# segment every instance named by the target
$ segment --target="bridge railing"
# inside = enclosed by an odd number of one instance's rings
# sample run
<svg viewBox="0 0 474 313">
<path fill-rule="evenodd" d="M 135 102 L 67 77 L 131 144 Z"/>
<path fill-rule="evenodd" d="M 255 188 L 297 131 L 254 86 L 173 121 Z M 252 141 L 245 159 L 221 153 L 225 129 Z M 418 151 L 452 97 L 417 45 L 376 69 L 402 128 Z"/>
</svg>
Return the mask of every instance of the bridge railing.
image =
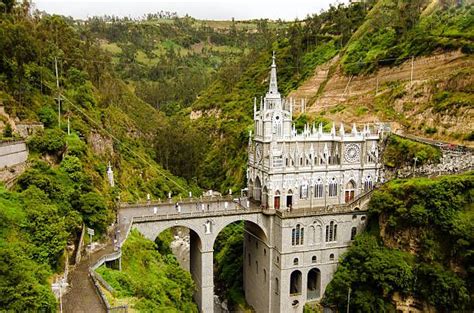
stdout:
<svg viewBox="0 0 474 313">
<path fill-rule="evenodd" d="M 130 208 L 141 207 L 139 208 L 148 207 L 153 207 L 168 206 L 171 204 L 175 204 L 177 203 L 182 204 L 205 203 L 210 203 L 228 201 L 235 201 L 243 198 L 230 195 L 225 196 L 208 196 L 189 198 L 173 198 L 161 199 L 150 201 L 126 202 L 120 204 L 120 208 Z"/>
<path fill-rule="evenodd" d="M 237 209 L 233 209 L 204 211 L 196 211 L 177 213 L 171 213 L 151 215 L 136 216 L 132 217 L 132 223 L 137 223 L 154 221 L 171 220 L 187 219 L 191 218 L 202 217 L 211 217 L 232 215 L 257 213 L 262 212 L 262 208 L 245 208 L 238 206 Z"/>
<path fill-rule="evenodd" d="M 305 216 L 309 216 L 321 214 L 346 213 L 352 211 L 365 210 L 364 208 L 372 195 L 374 189 L 360 195 L 352 201 L 350 203 L 338 204 L 308 208 L 294 209 L 290 210 L 284 209 L 276 211 L 276 215 L 282 218 L 290 217 Z M 358 208 L 358 210 L 354 209 Z"/>
</svg>

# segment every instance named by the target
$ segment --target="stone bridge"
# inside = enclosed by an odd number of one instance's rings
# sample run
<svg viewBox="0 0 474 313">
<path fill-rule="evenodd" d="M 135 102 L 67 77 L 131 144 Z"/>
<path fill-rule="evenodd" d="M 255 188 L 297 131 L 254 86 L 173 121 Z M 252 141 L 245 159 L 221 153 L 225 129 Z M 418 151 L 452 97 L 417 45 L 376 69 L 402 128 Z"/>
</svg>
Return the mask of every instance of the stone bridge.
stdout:
<svg viewBox="0 0 474 313">
<path fill-rule="evenodd" d="M 190 271 L 197 288 L 195 295 L 195 299 L 202 312 L 213 312 L 214 307 L 213 259 L 213 245 L 220 231 L 230 224 L 240 221 L 246 221 L 246 231 L 266 242 L 267 240 L 270 220 L 266 219 L 262 208 L 248 202 L 246 198 L 214 197 L 208 198 L 192 199 L 176 202 L 170 200 L 166 203 L 151 203 L 127 205 L 122 205 L 118 214 L 119 229 L 125 233 L 121 238 L 121 243 L 125 240 L 131 229 L 136 229 L 147 238 L 154 241 L 161 232 L 169 228 L 178 226 L 188 228 L 190 232 Z"/>
<path fill-rule="evenodd" d="M 352 202 L 348 204 L 288 210 L 268 210 L 249 201 L 245 198 L 220 197 L 192 199 L 176 202 L 169 200 L 165 203 L 122 204 L 119 210 L 118 215 L 119 228 L 123 234 L 119 241 L 123 243 L 131 229 L 136 229 L 147 238 L 154 241 L 162 231 L 172 227 L 184 227 L 190 230 L 190 272 L 197 287 L 195 298 L 201 312 L 213 312 L 214 308 L 213 255 L 213 246 L 218 235 L 226 226 L 239 221 L 245 221 L 244 230 L 246 234 L 265 244 L 271 250 L 274 244 L 271 238 L 274 225 L 274 217 L 282 220 L 303 218 L 313 216 L 345 214 L 361 210 L 365 210 L 370 199 L 372 192 L 368 192 L 357 198 Z"/>
</svg>

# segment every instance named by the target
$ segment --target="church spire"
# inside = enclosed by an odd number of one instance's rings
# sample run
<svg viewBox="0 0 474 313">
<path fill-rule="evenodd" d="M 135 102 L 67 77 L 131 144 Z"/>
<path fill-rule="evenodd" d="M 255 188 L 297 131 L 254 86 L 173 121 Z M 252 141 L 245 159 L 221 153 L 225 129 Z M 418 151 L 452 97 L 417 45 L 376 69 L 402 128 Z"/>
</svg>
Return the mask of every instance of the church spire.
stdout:
<svg viewBox="0 0 474 313">
<path fill-rule="evenodd" d="M 276 68 L 275 57 L 275 51 L 273 51 L 272 62 L 270 74 L 270 78 L 269 91 L 270 94 L 278 94 L 277 77 Z"/>
</svg>

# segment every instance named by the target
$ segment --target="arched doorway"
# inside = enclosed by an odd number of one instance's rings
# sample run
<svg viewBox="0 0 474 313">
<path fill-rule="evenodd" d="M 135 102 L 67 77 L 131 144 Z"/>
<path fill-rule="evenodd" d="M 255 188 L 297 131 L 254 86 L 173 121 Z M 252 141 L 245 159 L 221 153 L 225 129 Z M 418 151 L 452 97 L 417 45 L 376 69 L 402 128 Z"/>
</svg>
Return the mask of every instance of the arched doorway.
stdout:
<svg viewBox="0 0 474 313">
<path fill-rule="evenodd" d="M 308 273 L 307 282 L 307 298 L 308 300 L 312 300 L 320 298 L 320 294 L 321 276 L 320 270 L 316 268 L 312 268 Z"/>
<path fill-rule="evenodd" d="M 275 210 L 279 210 L 280 208 L 280 192 L 278 190 L 275 192 L 274 201 L 274 208 Z"/>
<path fill-rule="evenodd" d="M 356 185 L 354 181 L 352 180 L 351 180 L 346 184 L 345 193 L 345 202 L 347 203 L 353 200 L 355 196 L 355 191 Z"/>
<path fill-rule="evenodd" d="M 259 177 L 257 176 L 255 181 L 254 192 L 254 200 L 258 201 L 262 201 L 261 196 L 261 182 Z"/>
<path fill-rule="evenodd" d="M 296 270 L 292 272 L 290 276 L 290 295 L 293 296 L 301 294 L 302 290 L 302 275 L 300 271 L 298 270 Z"/>
<path fill-rule="evenodd" d="M 286 206 L 291 209 L 293 205 L 293 193 L 291 189 L 290 189 L 287 194 L 286 199 Z"/>
</svg>

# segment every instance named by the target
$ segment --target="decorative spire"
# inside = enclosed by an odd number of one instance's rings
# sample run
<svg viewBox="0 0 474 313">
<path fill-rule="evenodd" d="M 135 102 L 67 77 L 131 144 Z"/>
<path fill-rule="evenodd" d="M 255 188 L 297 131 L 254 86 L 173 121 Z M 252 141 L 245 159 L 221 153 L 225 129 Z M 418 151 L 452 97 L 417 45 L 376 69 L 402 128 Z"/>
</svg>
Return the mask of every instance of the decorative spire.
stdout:
<svg viewBox="0 0 474 313">
<path fill-rule="evenodd" d="M 277 77 L 276 67 L 275 58 L 275 51 L 273 51 L 272 62 L 270 74 L 269 95 L 270 94 L 278 94 Z"/>
<path fill-rule="evenodd" d="M 352 133 L 352 134 L 357 135 L 358 131 L 357 130 L 356 124 L 354 123 L 353 122 Z"/>
<path fill-rule="evenodd" d="M 340 130 L 339 133 L 340 131 L 340 136 L 344 136 L 345 135 L 345 131 L 343 123 L 342 122 L 340 126 Z"/>
</svg>

